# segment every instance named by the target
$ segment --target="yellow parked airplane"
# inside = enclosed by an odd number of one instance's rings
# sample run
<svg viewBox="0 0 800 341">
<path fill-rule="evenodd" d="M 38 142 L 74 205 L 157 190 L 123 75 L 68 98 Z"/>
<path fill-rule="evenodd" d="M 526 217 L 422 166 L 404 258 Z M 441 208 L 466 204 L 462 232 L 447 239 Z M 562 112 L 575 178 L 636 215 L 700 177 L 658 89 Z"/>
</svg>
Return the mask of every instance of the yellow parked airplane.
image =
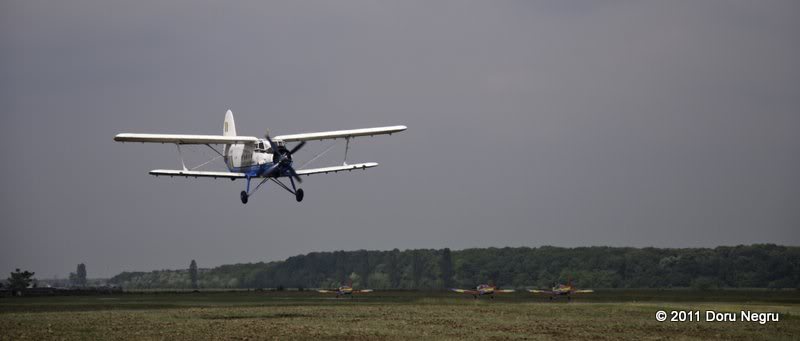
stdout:
<svg viewBox="0 0 800 341">
<path fill-rule="evenodd" d="M 335 289 L 326 289 L 318 290 L 319 293 L 331 293 L 335 294 L 338 299 L 341 296 L 350 295 L 352 299 L 352 294 L 370 293 L 374 291 L 372 289 L 368 289 L 354 290 L 352 287 L 352 283 L 348 285 L 343 285 Z"/>
<path fill-rule="evenodd" d="M 495 294 L 512 293 L 516 291 L 512 289 L 497 289 L 497 287 L 493 285 L 486 284 L 482 284 L 477 286 L 476 290 L 464 289 L 459 289 L 455 288 L 449 289 L 454 292 L 473 295 L 476 300 L 480 296 L 489 295 L 493 299 Z"/>
<path fill-rule="evenodd" d="M 566 285 L 562 284 L 558 284 L 553 286 L 553 288 L 549 290 L 545 289 L 533 289 L 528 291 L 535 294 L 540 294 L 549 295 L 550 300 L 556 299 L 560 296 L 566 296 L 567 300 L 571 300 L 571 294 L 579 294 L 592 293 L 595 291 L 590 289 L 579 290 L 573 285 L 571 279 Z"/>
</svg>

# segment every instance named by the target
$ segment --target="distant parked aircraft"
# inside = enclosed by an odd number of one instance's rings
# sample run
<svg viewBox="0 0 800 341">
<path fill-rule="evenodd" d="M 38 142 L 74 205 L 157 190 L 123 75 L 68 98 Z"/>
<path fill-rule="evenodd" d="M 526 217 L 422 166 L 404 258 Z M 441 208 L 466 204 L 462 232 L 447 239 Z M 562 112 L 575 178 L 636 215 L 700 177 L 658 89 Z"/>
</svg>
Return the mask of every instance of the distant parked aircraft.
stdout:
<svg viewBox="0 0 800 341">
<path fill-rule="evenodd" d="M 295 187 L 295 181 L 302 183 L 300 176 L 323 173 L 331 173 L 376 167 L 378 163 L 372 162 L 353 164 L 347 164 L 347 152 L 352 138 L 397 133 L 406 130 L 406 126 L 395 126 L 275 136 L 273 139 L 267 133 L 263 139 L 252 136 L 237 136 L 232 112 L 228 110 L 225 116 L 222 135 L 143 134 L 122 133 L 115 136 L 114 141 L 125 142 L 171 143 L 176 145 L 180 156 L 182 169 L 176 170 L 157 169 L 150 171 L 150 175 L 161 176 L 204 177 L 213 178 L 246 179 L 246 189 L 240 192 L 240 199 L 244 205 L 257 189 L 269 179 L 293 194 L 298 202 L 302 201 L 304 196 L 303 190 Z M 345 140 L 345 152 L 343 165 L 337 166 L 294 170 L 292 156 L 305 145 L 306 141 L 336 139 L 341 138 Z M 180 146 L 189 144 L 205 145 L 219 155 L 197 167 L 187 168 L 183 159 Z M 195 170 L 221 157 L 227 166 L 228 172 L 208 171 Z M 262 179 L 251 192 L 250 181 L 254 178 Z M 291 188 L 281 182 L 279 178 L 288 178 L 291 184 Z M 300 142 L 291 149 L 287 148 L 286 143 Z M 222 152 L 210 145 L 224 145 Z M 313 160 L 330 150 L 330 147 L 310 160 Z"/>
<path fill-rule="evenodd" d="M 347 285 L 343 285 L 335 289 L 326 289 L 318 290 L 318 292 L 323 293 L 331 293 L 335 294 L 338 299 L 341 296 L 350 295 L 352 299 L 352 294 L 370 293 L 374 291 L 372 289 L 368 289 L 354 290 L 352 287 L 352 282 Z"/>
<path fill-rule="evenodd" d="M 495 294 L 508 293 L 512 293 L 516 291 L 512 289 L 497 289 L 496 286 L 487 284 L 482 284 L 477 286 L 476 290 L 462 289 L 452 288 L 451 291 L 458 293 L 469 294 L 474 296 L 477 300 L 478 296 L 489 295 L 493 299 Z"/>
<path fill-rule="evenodd" d="M 579 290 L 573 285 L 571 280 L 569 280 L 568 284 L 555 284 L 551 290 L 543 289 L 537 289 L 529 290 L 529 292 L 536 294 L 540 294 L 549 295 L 550 300 L 556 299 L 560 296 L 566 296 L 567 300 L 571 300 L 571 295 L 576 294 L 593 293 L 594 291 L 589 289 Z"/>
</svg>

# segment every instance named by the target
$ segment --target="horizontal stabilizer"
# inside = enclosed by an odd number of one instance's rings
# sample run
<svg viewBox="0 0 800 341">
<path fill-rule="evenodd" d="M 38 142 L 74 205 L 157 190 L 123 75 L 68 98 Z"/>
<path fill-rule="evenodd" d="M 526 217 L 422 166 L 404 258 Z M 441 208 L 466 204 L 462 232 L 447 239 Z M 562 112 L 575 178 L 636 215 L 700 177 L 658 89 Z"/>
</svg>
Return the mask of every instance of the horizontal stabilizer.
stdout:
<svg viewBox="0 0 800 341">
<path fill-rule="evenodd" d="M 367 162 L 369 163 L 364 163 L 348 165 L 328 167 L 298 170 L 296 171 L 298 175 L 307 175 L 325 173 L 332 173 L 344 171 L 349 171 L 361 169 L 365 169 L 374 167 L 378 166 L 378 163 L 372 162 Z"/>
</svg>

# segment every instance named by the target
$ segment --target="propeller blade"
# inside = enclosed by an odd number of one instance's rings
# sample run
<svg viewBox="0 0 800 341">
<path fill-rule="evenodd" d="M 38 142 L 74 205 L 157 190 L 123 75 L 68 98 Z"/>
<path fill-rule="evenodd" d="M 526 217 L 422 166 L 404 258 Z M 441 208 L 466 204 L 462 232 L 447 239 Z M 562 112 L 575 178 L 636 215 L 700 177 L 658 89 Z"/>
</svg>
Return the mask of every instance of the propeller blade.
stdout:
<svg viewBox="0 0 800 341">
<path fill-rule="evenodd" d="M 300 177 L 292 167 L 289 167 L 288 170 L 290 174 L 298 183 L 302 183 L 302 179 Z"/>
<path fill-rule="evenodd" d="M 264 136 L 265 138 L 268 142 L 271 148 L 273 148 L 273 151 L 276 150 L 274 141 L 271 138 L 269 134 L 269 132 L 268 130 Z"/>
<path fill-rule="evenodd" d="M 290 155 L 294 154 L 296 152 L 302 148 L 306 143 L 306 141 L 302 141 L 290 151 L 287 153 Z"/>
<path fill-rule="evenodd" d="M 270 138 L 269 133 L 268 131 L 264 136 L 266 140 L 267 140 L 271 150 L 272 150 L 273 160 L 274 163 L 278 163 L 280 159 L 280 157 L 277 144 Z"/>
<path fill-rule="evenodd" d="M 279 165 L 280 167 L 280 163 L 275 163 L 269 168 L 267 170 L 264 174 L 266 175 L 264 176 L 269 176 Z"/>
</svg>

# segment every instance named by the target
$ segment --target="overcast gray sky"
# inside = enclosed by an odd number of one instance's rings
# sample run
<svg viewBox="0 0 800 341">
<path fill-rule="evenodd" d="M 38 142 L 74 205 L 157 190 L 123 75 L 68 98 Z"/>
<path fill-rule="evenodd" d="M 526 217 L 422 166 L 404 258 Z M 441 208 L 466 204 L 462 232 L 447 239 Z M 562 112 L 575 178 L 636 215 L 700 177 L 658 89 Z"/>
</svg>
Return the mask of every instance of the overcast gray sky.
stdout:
<svg viewBox="0 0 800 341">
<path fill-rule="evenodd" d="M 800 2 L 796 1 L 364 1 L 19 1 L 0 2 L 0 107 L 4 128 L 0 138 L 2 186 L 0 272 L 19 267 L 36 271 L 38 277 L 64 276 L 85 261 L 90 277 L 109 276 L 123 271 L 187 267 L 192 258 L 203 268 L 239 262 L 271 261 L 311 251 L 368 249 L 515 246 L 622 246 L 693 247 L 761 243 L 800 245 Z M 121 132 L 220 134 L 225 111 L 232 109 L 241 135 L 281 134 L 401 124 L 410 128 L 399 135 L 354 140 L 348 161 L 376 161 L 382 166 L 366 171 L 306 178 L 304 203 L 270 184 L 243 206 L 238 199 L 243 181 L 155 178 L 146 173 L 151 169 L 180 167 L 174 146 L 113 143 L 112 137 Z M 340 164 L 344 152 L 341 144 L 313 165 Z M 297 156 L 305 160 L 328 145 L 320 141 Z M 209 154 L 197 148 L 189 154 L 195 164 Z"/>
</svg>

